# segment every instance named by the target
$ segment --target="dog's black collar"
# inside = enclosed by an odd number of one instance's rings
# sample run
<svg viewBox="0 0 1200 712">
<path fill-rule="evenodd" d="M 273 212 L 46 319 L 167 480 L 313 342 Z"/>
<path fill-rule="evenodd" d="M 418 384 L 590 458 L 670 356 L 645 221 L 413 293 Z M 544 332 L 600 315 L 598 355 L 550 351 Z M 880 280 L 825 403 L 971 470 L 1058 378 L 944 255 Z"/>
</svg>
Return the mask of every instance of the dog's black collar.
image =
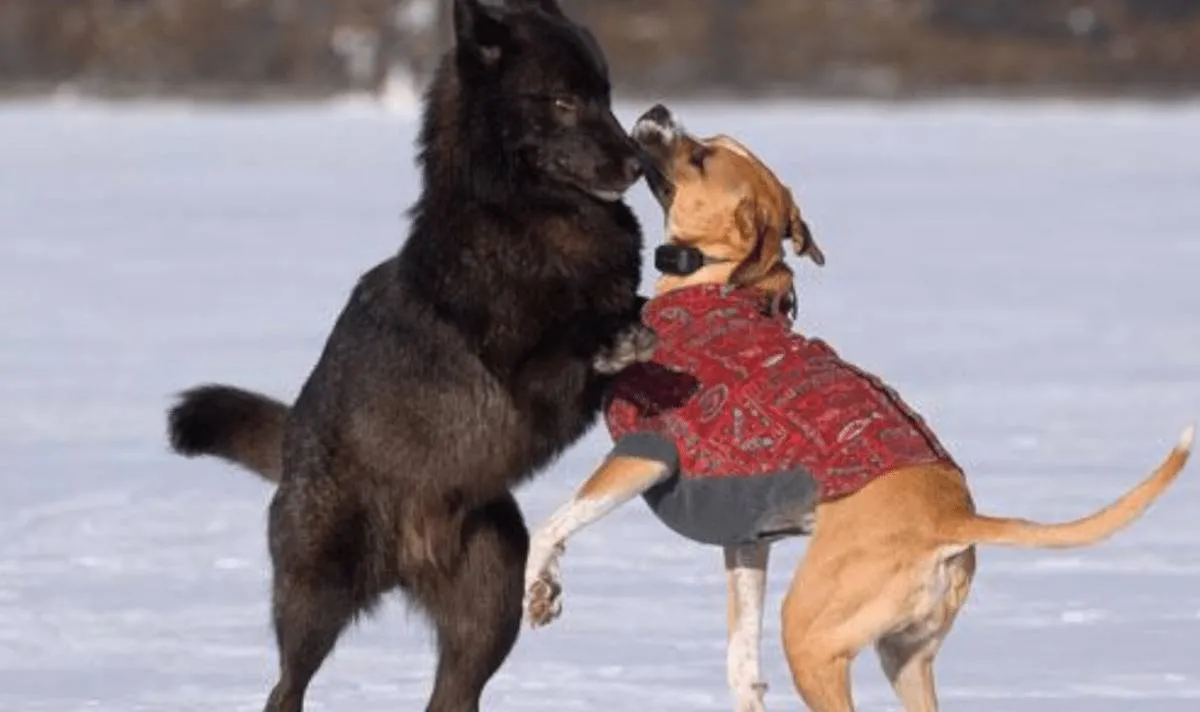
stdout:
<svg viewBox="0 0 1200 712">
<path fill-rule="evenodd" d="M 727 263 L 732 260 L 712 257 L 695 247 L 672 244 L 659 245 L 655 252 L 655 266 L 661 273 L 682 276 L 686 276 L 694 273 L 703 267 L 713 264 Z"/>
<path fill-rule="evenodd" d="M 711 257 L 695 247 L 672 244 L 664 244 L 655 249 L 655 266 L 661 273 L 682 276 L 690 275 L 707 265 L 732 262 L 728 259 Z M 764 309 L 764 313 L 771 317 L 781 313 L 794 320 L 796 313 L 797 298 L 794 286 L 786 292 L 776 295 Z M 722 294 L 727 294 L 735 288 L 728 284 L 722 287 Z"/>
</svg>

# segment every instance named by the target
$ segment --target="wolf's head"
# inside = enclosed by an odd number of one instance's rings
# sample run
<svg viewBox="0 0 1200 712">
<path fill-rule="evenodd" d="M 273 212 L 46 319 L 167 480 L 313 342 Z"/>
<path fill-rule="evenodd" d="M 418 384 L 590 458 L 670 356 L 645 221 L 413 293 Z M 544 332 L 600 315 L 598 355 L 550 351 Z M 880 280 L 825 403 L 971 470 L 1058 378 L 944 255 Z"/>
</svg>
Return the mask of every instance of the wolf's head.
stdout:
<svg viewBox="0 0 1200 712">
<path fill-rule="evenodd" d="M 430 89 L 422 135 L 422 155 L 427 181 L 445 188 L 448 181 L 480 198 L 522 192 L 580 191 L 600 201 L 616 201 L 641 176 L 638 149 L 613 115 L 606 59 L 591 33 L 564 16 L 554 0 L 510 0 L 501 8 L 485 6 L 478 0 L 454 0 L 455 47 L 444 60 Z"/>
</svg>

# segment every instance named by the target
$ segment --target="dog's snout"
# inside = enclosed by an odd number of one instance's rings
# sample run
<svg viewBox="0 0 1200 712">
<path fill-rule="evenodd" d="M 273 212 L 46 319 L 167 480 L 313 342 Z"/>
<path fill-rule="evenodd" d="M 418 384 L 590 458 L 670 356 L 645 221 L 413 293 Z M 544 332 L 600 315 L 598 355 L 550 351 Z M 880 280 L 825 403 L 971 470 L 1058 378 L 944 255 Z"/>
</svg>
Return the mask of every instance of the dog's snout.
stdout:
<svg viewBox="0 0 1200 712">
<path fill-rule="evenodd" d="M 642 161 L 639 155 L 635 154 L 624 159 L 623 168 L 623 178 L 630 184 L 635 182 L 642 176 L 643 170 Z"/>
<path fill-rule="evenodd" d="M 639 124 L 643 121 L 662 127 L 668 127 L 672 122 L 672 117 L 670 111 L 662 104 L 660 103 L 655 105 L 645 112 L 639 120 Z"/>
<path fill-rule="evenodd" d="M 632 132 L 632 136 L 641 146 L 649 148 L 661 148 L 672 143 L 676 137 L 677 129 L 675 119 L 669 110 L 663 104 L 656 104 L 644 113 L 637 121 Z"/>
</svg>

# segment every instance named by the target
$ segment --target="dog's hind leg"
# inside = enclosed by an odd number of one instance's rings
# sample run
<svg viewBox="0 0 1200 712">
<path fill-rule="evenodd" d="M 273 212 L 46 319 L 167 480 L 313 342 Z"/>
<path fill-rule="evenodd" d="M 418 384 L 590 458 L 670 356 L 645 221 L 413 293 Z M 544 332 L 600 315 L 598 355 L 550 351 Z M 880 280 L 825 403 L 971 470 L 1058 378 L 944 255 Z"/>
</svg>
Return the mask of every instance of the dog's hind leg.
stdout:
<svg viewBox="0 0 1200 712">
<path fill-rule="evenodd" d="M 798 692 L 812 712 L 854 712 L 849 666 L 860 651 L 882 637 L 909 624 L 919 555 L 895 544 L 907 531 L 899 527 L 873 529 L 842 502 L 834 502 L 819 509 L 814 535 L 783 602 L 782 629 L 785 654 Z"/>
<path fill-rule="evenodd" d="M 529 538 L 519 507 L 510 493 L 493 502 L 468 514 L 463 526 L 462 556 L 452 572 L 428 569 L 408 577 L 412 593 L 429 614 L 436 627 L 439 656 L 433 693 L 427 708 L 427 712 L 477 712 L 483 689 L 508 656 L 518 637 L 521 625 L 524 563 L 528 552 Z"/>
<path fill-rule="evenodd" d="M 936 565 L 930 588 L 931 598 L 927 614 L 905 628 L 882 638 L 875 645 L 885 673 L 892 685 L 906 712 L 937 712 L 938 706 L 933 669 L 934 658 L 968 595 L 975 568 L 975 549 L 968 549 Z"/>
<path fill-rule="evenodd" d="M 883 631 L 893 612 L 873 616 L 870 610 L 886 581 L 884 576 L 863 577 L 852 571 L 853 566 L 837 552 L 825 553 L 820 545 L 823 530 L 820 521 L 812 542 L 783 602 L 782 630 L 785 653 L 796 688 L 808 708 L 814 712 L 854 712 L 850 683 L 850 665 L 860 649 L 874 641 Z"/>
<path fill-rule="evenodd" d="M 763 712 L 766 684 L 761 680 L 760 659 L 760 648 L 764 594 L 770 544 L 759 543 L 735 547 L 726 547 L 724 553 L 728 584 L 728 613 L 729 635 L 727 654 L 728 681 L 736 703 L 736 712 Z"/>
</svg>

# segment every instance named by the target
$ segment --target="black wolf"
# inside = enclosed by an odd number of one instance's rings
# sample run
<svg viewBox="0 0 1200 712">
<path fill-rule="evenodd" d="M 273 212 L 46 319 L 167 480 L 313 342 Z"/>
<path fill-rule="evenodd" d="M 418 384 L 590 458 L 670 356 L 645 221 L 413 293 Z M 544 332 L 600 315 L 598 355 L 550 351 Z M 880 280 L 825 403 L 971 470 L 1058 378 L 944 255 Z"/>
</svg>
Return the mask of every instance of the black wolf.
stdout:
<svg viewBox="0 0 1200 712">
<path fill-rule="evenodd" d="M 424 190 L 413 209 L 410 235 L 397 255 L 366 272 L 353 290 L 311 374 L 291 408 L 263 395 L 213 384 L 186 391 L 169 413 L 169 433 L 174 450 L 187 456 L 214 455 L 237 463 L 278 484 L 269 512 L 269 543 L 274 572 L 273 614 L 282 671 L 265 707 L 277 712 L 301 710 L 306 688 L 347 624 L 397 587 L 430 618 L 437 631 L 439 659 L 429 711 L 474 712 L 485 684 L 508 656 L 520 629 L 527 529 L 510 489 L 542 469 L 595 421 L 609 373 L 650 355 L 654 334 L 639 324 L 641 239 L 639 223 L 620 197 L 640 176 L 638 150 L 612 114 L 605 57 L 589 32 L 565 18 L 553 0 L 512 0 L 502 9 L 485 8 L 478 0 L 454 0 L 455 48 L 444 57 L 427 95 L 419 141 Z"/>
</svg>

